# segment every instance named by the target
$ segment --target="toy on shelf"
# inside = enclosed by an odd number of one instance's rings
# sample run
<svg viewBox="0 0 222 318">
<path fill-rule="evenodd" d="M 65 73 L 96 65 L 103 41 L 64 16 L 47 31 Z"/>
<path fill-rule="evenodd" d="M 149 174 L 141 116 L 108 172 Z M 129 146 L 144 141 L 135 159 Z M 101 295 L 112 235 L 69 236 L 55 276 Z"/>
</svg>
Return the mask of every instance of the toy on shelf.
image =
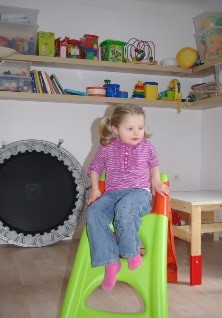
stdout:
<svg viewBox="0 0 222 318">
<path fill-rule="evenodd" d="M 163 90 L 165 91 L 161 91 L 158 95 L 158 99 L 161 100 L 172 100 L 170 101 L 174 100 L 174 92 L 171 90 Z"/>
<path fill-rule="evenodd" d="M 129 61 L 135 62 L 139 62 L 144 61 L 150 64 L 157 64 L 157 62 L 155 59 L 155 46 L 153 42 L 152 41 L 148 41 L 140 40 L 135 38 L 131 38 L 126 44 L 124 49 L 125 51 L 125 62 L 131 62 Z"/>
<path fill-rule="evenodd" d="M 162 91 L 158 94 L 158 99 L 163 100 L 168 100 L 181 101 L 182 97 L 181 88 L 180 82 L 176 79 L 172 79 L 169 83 L 167 89 L 168 90 Z"/>
<path fill-rule="evenodd" d="M 222 12 L 220 11 L 206 11 L 194 17 L 193 18 L 194 27 L 197 34 L 202 31 L 210 28 L 215 26 L 220 27 L 222 26 Z"/>
<path fill-rule="evenodd" d="M 184 47 L 177 52 L 176 57 L 176 61 L 179 66 L 183 68 L 188 68 L 192 67 L 197 64 L 198 60 L 200 59 L 199 56 L 198 51 L 190 47 Z"/>
<path fill-rule="evenodd" d="M 100 43 L 101 51 L 101 60 L 103 61 L 122 62 L 124 61 L 124 47 L 126 43 L 126 42 L 121 41 L 117 40 L 108 39 Z"/>
<path fill-rule="evenodd" d="M 63 39 L 61 39 L 61 37 L 55 39 L 55 56 L 57 57 L 61 57 L 66 58 L 67 50 L 67 37 L 66 37 Z"/>
<path fill-rule="evenodd" d="M 15 37 L 11 39 L 8 37 L 4 36 L 0 36 L 0 46 L 8 48 L 13 49 L 18 53 L 26 55 L 34 55 L 36 51 L 36 39 L 35 39 L 32 37 L 28 38 L 20 37 Z"/>
<path fill-rule="evenodd" d="M 50 56 L 54 57 L 55 55 L 55 33 L 53 32 L 38 31 L 37 42 L 37 54 L 40 56 Z"/>
<path fill-rule="evenodd" d="M 173 99 L 176 101 L 181 101 L 182 97 L 181 89 L 181 85 L 179 81 L 177 79 L 173 79 L 169 82 L 167 90 L 169 91 L 173 91 Z"/>
<path fill-rule="evenodd" d="M 67 57 L 70 58 L 75 58 L 79 59 L 80 57 L 80 51 L 81 41 L 79 40 L 74 39 L 70 39 L 68 40 L 67 51 Z"/>
<path fill-rule="evenodd" d="M 55 47 L 56 49 L 55 56 L 62 57 L 73 58 L 77 58 L 77 59 L 81 58 L 80 53 L 81 47 L 81 41 L 75 39 L 71 39 L 68 37 L 63 38 L 65 39 L 57 38 L 55 41 Z"/>
<path fill-rule="evenodd" d="M 196 44 L 200 55 L 201 61 L 202 62 L 204 63 L 214 59 L 216 59 L 222 56 L 222 27 L 220 27 L 214 26 L 202 31 L 197 34 L 195 34 Z"/>
<path fill-rule="evenodd" d="M 2 76 L 0 74 L 0 91 L 4 91 L 21 92 L 31 92 L 31 78 L 26 76 L 8 76 L 10 75 Z"/>
<path fill-rule="evenodd" d="M 104 81 L 104 85 L 103 86 L 105 87 L 112 82 L 110 81 L 112 80 L 106 79 Z"/>
<path fill-rule="evenodd" d="M 111 80 L 107 79 L 105 81 L 104 79 L 104 84 L 103 86 L 106 91 L 106 97 L 111 97 L 124 98 L 128 98 L 128 92 L 124 91 L 120 91 L 120 85 L 118 84 L 113 84 L 112 85 Z"/>
<path fill-rule="evenodd" d="M 144 85 L 142 81 L 140 80 L 136 83 L 138 84 L 135 84 L 133 92 L 132 97 L 137 98 L 144 98 Z"/>
<path fill-rule="evenodd" d="M 81 43 L 81 58 L 85 59 L 94 60 L 98 60 L 99 58 L 99 48 L 98 41 L 99 37 L 96 35 L 86 34 L 80 39 Z"/>
<path fill-rule="evenodd" d="M 217 95 L 220 94 L 219 89 L 220 91 L 220 86 L 218 82 L 216 81 L 211 81 L 213 82 L 197 84 L 191 86 L 191 90 L 188 95 L 186 99 L 187 101 L 192 102 L 194 101 L 212 97 Z"/>
<path fill-rule="evenodd" d="M 93 86 L 89 87 L 86 87 L 86 92 L 88 96 L 90 96 L 105 97 L 106 95 L 106 89 L 105 87 L 97 86 Z"/>
<path fill-rule="evenodd" d="M 128 92 L 124 91 L 119 91 L 119 93 L 118 97 L 121 98 L 128 98 Z"/>
<path fill-rule="evenodd" d="M 120 85 L 118 84 L 112 84 L 110 83 L 106 85 L 106 97 L 119 97 L 120 87 Z"/>
<path fill-rule="evenodd" d="M 158 95 L 158 83 L 156 82 L 145 82 L 144 85 L 144 95 L 146 99 L 155 100 L 157 99 Z"/>
</svg>

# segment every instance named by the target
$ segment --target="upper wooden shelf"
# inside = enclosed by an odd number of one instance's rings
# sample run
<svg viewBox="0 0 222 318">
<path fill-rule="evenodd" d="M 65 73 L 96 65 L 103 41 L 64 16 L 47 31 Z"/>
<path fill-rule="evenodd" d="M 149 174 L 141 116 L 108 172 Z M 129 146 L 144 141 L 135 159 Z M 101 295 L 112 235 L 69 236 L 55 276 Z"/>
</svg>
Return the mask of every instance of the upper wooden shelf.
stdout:
<svg viewBox="0 0 222 318">
<path fill-rule="evenodd" d="M 95 60 L 77 59 L 54 57 L 39 56 L 33 55 L 28 55 L 14 54 L 7 59 L 12 60 L 27 62 L 32 62 L 32 65 L 64 68 L 71 68 L 75 69 L 104 71 L 136 73 L 145 74 L 155 75 L 176 76 L 180 77 L 185 76 L 192 74 L 192 69 L 185 69 L 178 67 L 172 66 L 168 66 L 152 65 L 144 62 L 136 63 L 130 62 L 132 63 L 117 62 L 103 61 Z"/>
<path fill-rule="evenodd" d="M 222 63 L 222 57 L 218 59 L 210 61 L 193 69 L 184 69 L 180 67 L 172 66 L 168 66 L 152 65 L 145 62 L 133 63 L 135 62 L 127 63 L 119 62 L 99 61 L 79 59 L 64 58 L 56 57 L 51 57 L 31 55 L 14 54 L 10 57 L 6 59 L 26 62 L 25 61 L 31 62 L 33 65 L 63 68 L 69 68 L 87 70 L 101 70 L 106 71 L 135 73 L 157 75 L 159 75 L 185 77 L 200 78 L 205 77 L 214 73 L 214 65 Z"/>
<path fill-rule="evenodd" d="M 214 60 L 208 62 L 193 69 L 192 74 L 188 76 L 191 77 L 197 77 L 201 78 L 214 74 L 214 66 L 217 64 L 221 64 L 222 62 L 222 56 L 221 58 Z"/>
</svg>

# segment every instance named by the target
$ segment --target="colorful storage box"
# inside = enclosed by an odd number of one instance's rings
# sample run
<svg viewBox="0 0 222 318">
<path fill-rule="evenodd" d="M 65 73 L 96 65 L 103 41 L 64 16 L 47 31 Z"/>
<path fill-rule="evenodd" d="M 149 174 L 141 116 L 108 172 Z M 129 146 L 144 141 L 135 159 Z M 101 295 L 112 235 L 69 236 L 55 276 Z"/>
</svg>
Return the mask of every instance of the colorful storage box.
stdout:
<svg viewBox="0 0 222 318">
<path fill-rule="evenodd" d="M 34 55 L 36 52 L 36 45 L 37 35 L 38 25 L 29 24 L 21 23 L 17 23 L 1 22 L 0 20 L 0 46 L 8 47 L 14 49 L 19 53 L 24 54 Z"/>
<path fill-rule="evenodd" d="M 81 42 L 80 40 L 72 39 L 68 39 L 67 52 L 67 57 L 70 58 L 79 59 L 80 57 L 80 52 Z"/>
<path fill-rule="evenodd" d="M 222 56 L 222 27 L 211 27 L 195 35 L 196 42 L 197 48 L 199 52 L 201 61 L 206 62 L 211 60 L 216 59 Z"/>
<path fill-rule="evenodd" d="M 126 42 L 121 41 L 108 39 L 100 43 L 101 51 L 101 60 L 110 61 L 115 62 L 124 61 L 124 47 L 126 43 Z"/>
<path fill-rule="evenodd" d="M 23 92 L 31 92 L 31 77 L 13 76 L 6 75 L 4 76 L 0 76 L 0 91 L 6 91 Z"/>
<path fill-rule="evenodd" d="M 198 33 L 204 30 L 214 26 L 222 26 L 222 12 L 213 12 L 208 11 L 194 17 L 193 20 L 193 21 L 195 28 L 196 33 Z"/>
<path fill-rule="evenodd" d="M 98 41 L 99 37 L 97 35 L 85 34 L 83 38 L 81 38 L 81 58 L 86 59 L 94 60 L 98 60 L 99 58 L 99 48 Z"/>
<path fill-rule="evenodd" d="M 11 75 L 20 76 L 25 76 L 29 77 L 30 76 L 30 72 L 31 66 L 32 63 L 28 62 L 21 62 L 5 60 L 0 63 L 0 75 L 8 75 L 13 76 Z"/>
<path fill-rule="evenodd" d="M 193 100 L 198 100 L 208 98 L 215 96 L 216 96 L 220 93 L 219 91 L 220 85 L 215 81 L 207 83 L 206 83 L 198 85 L 197 84 L 194 88 L 193 86 L 193 91 L 189 94 L 192 96 Z"/>
<path fill-rule="evenodd" d="M 79 59 L 81 58 L 81 40 L 71 39 L 68 37 L 63 38 L 63 40 L 60 36 L 59 38 L 55 39 L 55 56 L 59 56 L 59 57 Z"/>
<path fill-rule="evenodd" d="M 222 85 L 222 64 L 220 63 L 218 64 L 216 64 L 215 67 L 215 80 Z"/>
<path fill-rule="evenodd" d="M 54 57 L 55 55 L 55 33 L 51 32 L 38 31 L 37 42 L 37 55 L 42 56 L 50 56 Z"/>
<path fill-rule="evenodd" d="M 21 23 L 29 24 L 33 24 L 37 25 L 37 21 L 39 10 L 35 9 L 31 9 L 27 8 L 16 7 L 0 5 L 0 19 L 2 22 Z"/>
</svg>

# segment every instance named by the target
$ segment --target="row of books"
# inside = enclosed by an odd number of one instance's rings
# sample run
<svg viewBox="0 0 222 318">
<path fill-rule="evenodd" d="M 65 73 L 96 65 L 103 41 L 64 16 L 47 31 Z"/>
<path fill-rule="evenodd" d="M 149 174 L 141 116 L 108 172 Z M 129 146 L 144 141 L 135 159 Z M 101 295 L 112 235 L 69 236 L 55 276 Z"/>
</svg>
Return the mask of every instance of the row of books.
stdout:
<svg viewBox="0 0 222 318">
<path fill-rule="evenodd" d="M 30 71 L 31 80 L 32 88 L 32 92 L 35 93 L 58 94 L 65 94 L 65 92 L 56 75 L 55 74 L 49 75 L 47 72 L 34 69 Z"/>
</svg>

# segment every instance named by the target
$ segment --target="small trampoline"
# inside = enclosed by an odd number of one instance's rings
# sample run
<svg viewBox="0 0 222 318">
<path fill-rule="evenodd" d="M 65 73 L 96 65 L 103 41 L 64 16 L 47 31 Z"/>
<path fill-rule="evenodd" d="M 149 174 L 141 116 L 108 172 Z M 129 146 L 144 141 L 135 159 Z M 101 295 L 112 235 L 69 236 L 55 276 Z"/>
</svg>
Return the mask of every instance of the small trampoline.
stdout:
<svg viewBox="0 0 222 318">
<path fill-rule="evenodd" d="M 85 175 L 81 166 L 73 156 L 59 145 L 40 140 L 24 140 L 15 142 L 3 147 L 0 151 L 0 238 L 11 244 L 27 247 L 39 247 L 52 244 L 68 236 L 73 232 L 81 220 L 84 213 L 87 187 L 87 181 Z"/>
</svg>

